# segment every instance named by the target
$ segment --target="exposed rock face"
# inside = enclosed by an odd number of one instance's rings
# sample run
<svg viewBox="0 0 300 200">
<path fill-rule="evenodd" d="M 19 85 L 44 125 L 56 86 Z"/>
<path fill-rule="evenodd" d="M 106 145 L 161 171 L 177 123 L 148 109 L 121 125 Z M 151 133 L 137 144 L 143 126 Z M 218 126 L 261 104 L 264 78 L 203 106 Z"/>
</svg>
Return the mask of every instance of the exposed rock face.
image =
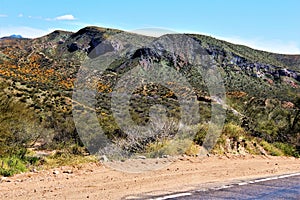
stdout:
<svg viewBox="0 0 300 200">
<path fill-rule="evenodd" d="M 232 68 L 233 71 L 242 71 L 251 76 L 259 78 L 272 77 L 272 79 L 277 80 L 284 76 L 293 78 L 294 80 L 299 81 L 300 79 L 300 65 L 293 67 L 298 68 L 298 71 L 286 68 L 284 66 L 280 65 L 275 65 L 253 60 L 250 60 L 244 57 L 238 55 L 232 52 L 225 51 L 224 49 L 217 48 L 214 46 L 207 49 L 208 53 L 214 57 L 214 59 L 224 66 L 228 66 Z"/>
<path fill-rule="evenodd" d="M 80 49 L 78 45 L 76 44 L 78 43 L 73 43 L 69 46 L 68 47 L 68 51 L 71 52 L 71 53 Z"/>
<path fill-rule="evenodd" d="M 24 103 L 31 109 L 37 111 L 40 122 L 49 123 L 49 127 L 53 128 L 58 135 L 71 136 L 77 135 L 72 120 L 72 92 L 78 71 L 83 61 L 88 55 L 92 58 L 120 47 L 123 44 L 108 44 L 97 46 L 110 36 L 124 32 L 117 30 L 95 27 L 86 27 L 75 33 L 63 31 L 56 31 L 40 38 L 32 39 L 5 38 L 0 40 L 0 69 L 1 83 L 7 84 L 3 90 L 8 97 Z M 217 68 L 223 76 L 229 99 L 233 101 L 232 108 L 228 107 L 234 113 L 235 117 L 244 119 L 236 119 L 254 135 L 258 137 L 265 137 L 266 133 L 257 129 L 259 122 L 258 116 L 266 115 L 266 121 L 274 118 L 274 123 L 278 121 L 284 121 L 285 125 L 292 122 L 293 116 L 288 123 L 284 114 L 281 118 L 276 118 L 278 112 L 290 112 L 292 117 L 297 107 L 293 99 L 299 95 L 300 69 L 300 55 L 282 55 L 259 51 L 243 46 L 233 44 L 206 36 L 196 35 L 189 35 L 197 41 L 214 60 Z M 97 88 L 106 98 L 111 92 L 114 85 L 124 73 L 128 72 L 130 68 L 137 64 L 144 66 L 150 66 L 151 62 L 165 62 L 188 78 L 195 90 L 197 100 L 208 107 L 213 103 L 220 103 L 210 97 L 204 82 L 196 76 L 190 64 L 183 56 L 156 52 L 149 48 L 145 47 L 139 49 L 117 62 L 101 78 Z M 176 93 L 153 84 L 136 89 L 131 102 L 147 107 L 147 103 L 152 105 L 163 102 L 172 111 L 176 112 Z M 104 107 L 99 113 L 107 118 L 111 124 L 109 106 L 105 107 L 100 101 L 98 107 Z M 149 114 L 143 110 L 135 109 L 132 115 L 145 116 Z M 273 137 L 282 137 L 282 130 L 272 130 Z M 112 130 L 113 133 L 119 136 L 125 136 L 120 130 Z M 270 128 L 272 124 L 263 125 Z M 73 105 L 79 109 L 81 105 Z M 274 103 L 265 99 L 275 100 Z M 237 145 L 236 150 L 242 151 Z M 228 151 L 231 146 L 226 145 Z M 277 108 L 286 110 L 276 110 Z"/>
</svg>

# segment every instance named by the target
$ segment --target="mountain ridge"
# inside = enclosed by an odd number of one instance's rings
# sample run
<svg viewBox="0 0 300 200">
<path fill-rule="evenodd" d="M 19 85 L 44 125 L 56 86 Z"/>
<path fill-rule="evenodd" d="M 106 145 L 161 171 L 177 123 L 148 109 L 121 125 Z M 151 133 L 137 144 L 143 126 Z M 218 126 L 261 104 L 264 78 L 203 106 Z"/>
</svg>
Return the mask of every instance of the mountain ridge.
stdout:
<svg viewBox="0 0 300 200">
<path fill-rule="evenodd" d="M 248 146 L 256 144 L 265 145 L 264 141 L 275 145 L 283 143 L 292 147 L 293 153 L 298 152 L 300 147 L 300 134 L 299 111 L 300 105 L 297 100 L 300 96 L 300 55 L 285 55 L 256 50 L 242 45 L 237 45 L 208 36 L 192 34 L 186 34 L 200 44 L 215 61 L 223 77 L 228 101 L 227 126 L 232 126 L 250 141 Z M 86 27 L 74 32 L 57 30 L 44 36 L 33 39 L 18 39 L 10 38 L 0 41 L 0 73 L 3 90 L 0 96 L 2 102 L 7 101 L 13 104 L 24 104 L 26 109 L 34 111 L 37 120 L 42 126 L 41 130 L 53 133 L 53 141 L 61 142 L 70 140 L 81 143 L 72 117 L 72 109 L 82 107 L 79 103 L 72 105 L 72 94 L 77 73 L 86 57 L 100 44 L 111 36 L 120 33 L 129 35 L 130 33 L 115 29 L 96 27 Z M 103 102 L 106 101 L 116 82 L 121 76 L 138 63 L 141 57 L 145 57 L 154 62 L 167 62 L 170 68 L 174 68 L 171 58 L 166 55 L 152 55 L 151 51 L 141 48 L 137 53 L 114 62 L 103 76 L 98 78 L 102 81 L 97 86 L 97 90 L 102 93 Z M 170 90 L 151 84 L 144 88 L 138 88 L 133 99 L 133 107 L 132 116 L 136 117 L 137 122 L 142 124 L 148 121 L 148 106 L 146 102 L 167 104 L 171 110 L 169 114 L 175 118 L 177 117 L 176 96 Z M 202 128 L 195 140 L 199 145 L 203 140 L 203 131 L 207 125 L 205 120 L 209 119 L 209 105 L 216 102 L 211 99 L 202 79 L 196 75 L 188 63 L 183 62 L 182 67 L 176 70 L 187 75 L 195 90 L 198 101 L 203 105 L 201 112 L 207 119 L 203 120 Z M 97 109 L 98 115 L 104 116 L 102 124 L 108 136 L 120 138 L 127 137 L 114 122 L 109 106 L 100 102 Z M 226 137 L 230 138 L 236 142 L 242 143 L 234 133 L 224 129 Z M 153 141 L 153 137 L 138 143 L 148 145 Z M 157 100 L 148 100 L 154 93 L 162 97 Z M 139 149 L 143 150 L 144 146 L 138 147 L 133 144 L 129 149 Z"/>
<path fill-rule="evenodd" d="M 5 36 L 1 38 L 0 37 L 0 41 L 2 39 L 10 39 L 8 38 L 13 39 L 22 39 L 24 38 L 20 35 L 13 34 L 9 36 Z"/>
</svg>

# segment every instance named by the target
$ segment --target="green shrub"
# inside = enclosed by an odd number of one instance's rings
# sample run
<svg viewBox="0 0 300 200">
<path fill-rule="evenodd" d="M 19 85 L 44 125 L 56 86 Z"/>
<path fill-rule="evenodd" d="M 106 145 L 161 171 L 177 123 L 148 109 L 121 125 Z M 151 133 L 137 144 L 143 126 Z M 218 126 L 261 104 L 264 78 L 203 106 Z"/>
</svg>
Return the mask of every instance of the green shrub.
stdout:
<svg viewBox="0 0 300 200">
<path fill-rule="evenodd" d="M 245 136 L 246 135 L 246 131 L 241 127 L 232 123 L 227 123 L 229 124 L 225 124 L 223 130 L 223 134 L 230 138 L 234 138 L 237 139 L 242 136 Z"/>
<path fill-rule="evenodd" d="M 198 131 L 197 132 L 194 138 L 194 142 L 199 145 L 202 146 L 203 143 L 207 134 L 208 128 L 209 128 L 208 124 L 204 124 L 200 125 L 197 125 L 196 127 Z"/>
<path fill-rule="evenodd" d="M 43 168 L 51 168 L 63 166 L 68 166 L 77 165 L 90 162 L 97 162 L 99 161 L 96 156 L 86 156 L 70 154 L 71 153 L 61 151 L 57 151 L 55 154 L 44 158 L 45 163 L 43 164 Z"/>
<path fill-rule="evenodd" d="M 297 152 L 295 147 L 289 144 L 282 143 L 276 142 L 275 144 L 274 142 L 274 146 L 282 151 L 285 155 L 290 156 L 299 157 L 299 156 L 298 152 Z"/>
<path fill-rule="evenodd" d="M 5 176 L 11 176 L 17 173 L 24 172 L 28 171 L 27 170 L 26 166 L 26 162 L 17 157 L 3 157 L 5 158 L 0 158 L 0 175 Z"/>
<path fill-rule="evenodd" d="M 146 155 L 153 158 L 156 157 L 160 157 L 164 155 L 170 155 L 172 156 L 186 154 L 197 154 L 197 149 L 195 145 L 192 140 L 187 139 L 183 139 L 185 140 L 167 140 L 153 143 L 149 144 L 147 148 L 146 149 Z"/>
<path fill-rule="evenodd" d="M 282 151 L 274 146 L 274 145 L 269 143 L 265 141 L 261 141 L 260 144 L 270 155 L 275 156 L 282 156 L 284 155 Z"/>
</svg>

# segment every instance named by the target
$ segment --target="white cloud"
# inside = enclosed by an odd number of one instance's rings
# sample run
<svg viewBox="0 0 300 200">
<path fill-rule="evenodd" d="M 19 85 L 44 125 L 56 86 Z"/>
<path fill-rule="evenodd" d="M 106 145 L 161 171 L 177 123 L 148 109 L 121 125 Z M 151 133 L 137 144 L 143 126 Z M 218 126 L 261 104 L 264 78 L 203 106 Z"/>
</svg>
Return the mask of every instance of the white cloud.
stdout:
<svg viewBox="0 0 300 200">
<path fill-rule="evenodd" d="M 4 18 L 5 17 L 9 17 L 5 14 L 0 14 L 0 17 Z"/>
<path fill-rule="evenodd" d="M 235 44 L 244 45 L 254 49 L 266 51 L 275 53 L 284 54 L 300 54 L 300 43 L 296 41 L 284 41 L 277 39 L 278 40 L 272 39 L 274 40 L 264 38 L 262 37 L 244 38 L 239 36 L 221 36 L 215 35 L 208 33 L 198 32 L 192 31 L 188 31 L 184 30 L 186 31 L 179 31 L 182 33 L 189 33 L 200 34 L 209 36 Z"/>
<path fill-rule="evenodd" d="M 155 37 L 159 37 L 166 34 L 176 34 L 176 32 L 171 30 L 168 30 L 164 28 L 142 28 L 144 29 L 129 30 L 129 32 L 131 32 L 143 35 Z"/>
<path fill-rule="evenodd" d="M 247 46 L 255 49 L 262 50 L 275 53 L 288 54 L 300 54 L 300 44 L 294 41 L 291 41 L 285 42 L 281 40 L 270 40 L 262 38 L 258 38 L 246 39 L 239 37 L 220 37 L 216 36 L 216 38 L 224 40 L 235 44 L 239 44 Z"/>
<path fill-rule="evenodd" d="M 28 38 L 35 38 L 43 36 L 51 32 L 52 30 L 53 29 L 45 30 L 39 29 L 23 26 L 25 27 L 0 27 L 0 38 L 2 37 L 9 36 L 13 34 L 20 35 L 23 37 Z"/>
<path fill-rule="evenodd" d="M 64 15 L 56 17 L 55 20 L 75 20 L 76 19 L 73 15 L 67 14 L 69 15 Z"/>
<path fill-rule="evenodd" d="M 300 54 L 300 44 L 295 41 L 291 41 L 285 42 L 281 40 L 269 40 L 259 37 L 247 39 L 240 37 L 236 36 L 228 37 L 212 35 L 207 33 L 203 33 L 190 31 L 179 31 L 185 33 L 193 33 L 207 35 L 236 44 L 244 45 L 250 47 L 254 49 L 262 50 L 270 52 L 286 54 Z M 53 28 L 45 30 L 39 29 L 24 26 L 22 27 L 0 27 L 0 37 L 8 36 L 14 34 L 18 34 L 24 37 L 29 38 L 33 38 L 40 37 L 49 33 L 55 30 Z M 175 33 L 174 31 L 162 28 L 154 28 L 150 29 L 146 28 L 144 29 L 132 30 L 129 32 L 133 32 L 153 36 L 159 36 L 168 33 Z M 75 21 L 69 23 L 75 23 L 73 28 L 68 30 L 74 31 L 85 26 L 91 26 L 92 24 L 81 23 Z M 65 16 L 56 17 L 55 20 L 71 20 L 76 18 L 71 15 L 63 15 Z M 93 25 L 105 27 L 109 27 L 102 24 L 93 24 Z M 44 20 L 54 20 L 52 19 L 46 19 Z M 0 17 L 2 16 L 0 13 Z"/>
<path fill-rule="evenodd" d="M 23 14 L 21 13 L 17 15 L 19 16 L 17 17 L 23 17 Z"/>
</svg>

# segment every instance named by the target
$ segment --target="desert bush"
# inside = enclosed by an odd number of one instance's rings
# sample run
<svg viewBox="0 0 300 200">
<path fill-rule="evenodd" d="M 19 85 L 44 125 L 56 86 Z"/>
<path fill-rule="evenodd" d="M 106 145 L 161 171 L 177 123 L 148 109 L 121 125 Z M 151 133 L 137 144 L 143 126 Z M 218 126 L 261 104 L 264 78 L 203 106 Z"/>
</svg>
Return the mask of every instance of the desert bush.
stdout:
<svg viewBox="0 0 300 200">
<path fill-rule="evenodd" d="M 84 163 L 94 162 L 98 162 L 99 161 L 96 156 L 89 156 L 75 155 L 71 153 L 64 151 L 57 151 L 56 153 L 48 157 L 45 157 L 44 160 L 43 168 L 47 169 L 48 168 L 52 168 L 62 166 L 68 166 L 77 165 L 77 166 Z"/>
<path fill-rule="evenodd" d="M 41 128 L 38 125 L 36 118 L 36 116 L 33 111 L 29 110 L 24 104 L 14 101 L 6 96 L 0 94 L 0 110 L 1 114 L 0 119 L 0 151 L 1 155 L 12 155 L 21 149 L 29 146 L 39 137 L 42 132 Z"/>
<path fill-rule="evenodd" d="M 198 146 L 195 145 L 192 140 L 186 139 L 182 140 L 178 140 L 174 139 L 175 140 L 168 140 L 160 141 L 148 144 L 147 148 L 146 149 L 146 155 L 147 155 L 152 158 L 158 157 L 162 157 L 164 155 L 170 155 L 172 156 L 185 154 L 190 155 L 196 155 L 198 152 Z"/>
<path fill-rule="evenodd" d="M 299 157 L 299 153 L 297 151 L 295 147 L 290 144 L 283 143 L 277 142 L 276 141 L 273 145 L 277 148 L 281 150 L 285 155 L 290 156 Z"/>
<path fill-rule="evenodd" d="M 260 143 L 260 144 L 270 155 L 275 156 L 282 156 L 284 155 L 282 151 L 274 146 L 274 145 L 267 142 L 263 140 Z"/>
<path fill-rule="evenodd" d="M 194 138 L 194 142 L 199 145 L 201 146 L 203 143 L 207 133 L 208 129 L 208 124 L 198 124 L 196 127 L 198 131 L 197 132 Z"/>
<path fill-rule="evenodd" d="M 239 137 L 244 136 L 247 134 L 245 130 L 241 127 L 237 125 L 232 123 L 228 123 L 227 125 L 226 123 L 223 129 L 223 134 L 230 138 L 233 138 L 237 140 Z"/>
<path fill-rule="evenodd" d="M 20 158 L 15 156 L 11 157 L 4 157 L 0 158 L 0 175 L 5 176 L 11 176 L 17 173 L 23 172 L 27 171 L 26 164 L 26 162 Z"/>
</svg>

